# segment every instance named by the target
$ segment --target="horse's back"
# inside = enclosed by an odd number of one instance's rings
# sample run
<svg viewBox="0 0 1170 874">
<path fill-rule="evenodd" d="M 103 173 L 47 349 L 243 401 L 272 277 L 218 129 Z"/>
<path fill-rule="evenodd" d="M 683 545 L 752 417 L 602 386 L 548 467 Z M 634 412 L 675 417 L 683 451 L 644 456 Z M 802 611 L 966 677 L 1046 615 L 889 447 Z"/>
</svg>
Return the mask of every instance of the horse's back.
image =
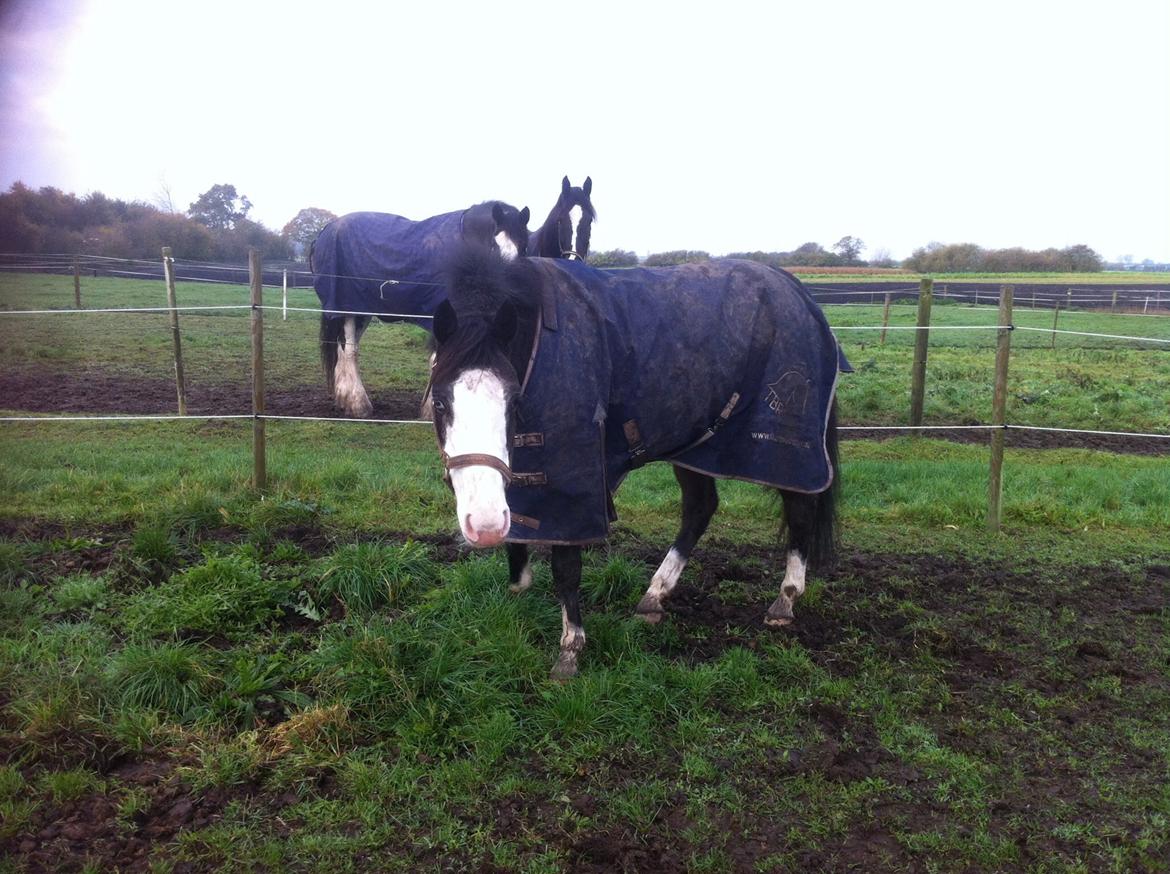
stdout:
<svg viewBox="0 0 1170 874">
<path fill-rule="evenodd" d="M 631 469 L 651 460 L 663 460 L 718 477 L 742 479 L 801 492 L 819 492 L 829 487 L 833 478 L 826 439 L 838 372 L 838 346 L 819 308 L 795 278 L 754 262 L 720 260 L 666 269 L 598 270 L 570 262 L 539 259 L 530 263 L 541 274 L 545 313 L 555 318 L 555 327 L 545 327 L 531 378 L 521 402 L 525 425 L 544 434 L 541 448 L 514 450 L 516 470 L 544 474 L 548 484 L 541 495 L 534 489 L 509 490 L 521 514 L 541 517 L 541 503 L 549 502 L 569 523 L 527 534 L 513 533 L 515 539 L 580 541 L 602 537 L 609 527 L 601 509 L 578 523 L 573 507 L 604 507 L 604 489 L 614 490 Z"/>
<path fill-rule="evenodd" d="M 446 250 L 458 241 L 462 212 L 452 212 L 417 221 L 395 214 L 375 212 L 357 212 L 344 215 L 325 226 L 314 243 L 311 255 L 315 289 L 324 309 L 351 312 L 370 312 L 388 317 L 395 315 L 416 316 L 422 325 L 443 298 L 442 281 L 443 262 Z"/>
</svg>

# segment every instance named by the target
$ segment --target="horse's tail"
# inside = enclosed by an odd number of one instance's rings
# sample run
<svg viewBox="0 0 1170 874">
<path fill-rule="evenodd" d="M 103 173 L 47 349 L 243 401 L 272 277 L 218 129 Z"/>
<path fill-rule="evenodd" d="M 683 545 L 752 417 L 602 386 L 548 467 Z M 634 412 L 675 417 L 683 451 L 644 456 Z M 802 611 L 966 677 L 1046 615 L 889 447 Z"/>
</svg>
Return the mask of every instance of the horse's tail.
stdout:
<svg viewBox="0 0 1170 874">
<path fill-rule="evenodd" d="M 344 331 L 345 318 L 341 316 L 333 316 L 322 314 L 320 322 L 319 341 L 322 363 L 328 392 L 332 394 L 335 388 L 334 377 L 338 354 L 338 346 Z"/>
<path fill-rule="evenodd" d="M 829 413 L 825 437 L 825 447 L 829 460 L 832 479 L 828 488 L 815 496 L 815 501 L 809 559 L 811 564 L 821 570 L 831 569 L 836 562 L 839 543 L 837 529 L 837 508 L 840 491 L 840 479 L 837 416 L 837 403 L 834 397 Z"/>
<path fill-rule="evenodd" d="M 801 552 L 808 566 L 822 572 L 832 569 L 836 562 L 838 549 L 837 520 L 837 506 L 840 489 L 836 400 L 834 400 L 829 412 L 825 436 L 825 450 L 830 464 L 831 482 L 825 490 L 813 494 L 777 489 L 777 495 L 783 499 L 784 518 L 781 530 L 787 529 L 789 536 L 789 546 Z"/>
</svg>

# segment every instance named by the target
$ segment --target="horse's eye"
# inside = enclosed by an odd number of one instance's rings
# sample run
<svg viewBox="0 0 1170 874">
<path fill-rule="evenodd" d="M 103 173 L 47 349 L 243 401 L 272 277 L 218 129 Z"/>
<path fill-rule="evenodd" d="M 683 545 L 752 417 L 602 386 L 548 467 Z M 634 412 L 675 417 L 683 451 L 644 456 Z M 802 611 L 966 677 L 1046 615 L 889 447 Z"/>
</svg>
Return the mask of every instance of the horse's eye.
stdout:
<svg viewBox="0 0 1170 874">
<path fill-rule="evenodd" d="M 446 412 L 446 406 L 443 401 L 436 399 L 433 402 L 433 407 L 436 411 L 441 412 Z"/>
</svg>

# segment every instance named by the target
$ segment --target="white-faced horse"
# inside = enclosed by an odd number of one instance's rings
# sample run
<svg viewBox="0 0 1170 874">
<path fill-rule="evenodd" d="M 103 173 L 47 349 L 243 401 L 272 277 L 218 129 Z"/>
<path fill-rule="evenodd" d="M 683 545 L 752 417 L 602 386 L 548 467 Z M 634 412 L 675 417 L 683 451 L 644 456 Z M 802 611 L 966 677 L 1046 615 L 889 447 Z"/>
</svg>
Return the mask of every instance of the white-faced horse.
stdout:
<svg viewBox="0 0 1170 874">
<path fill-rule="evenodd" d="M 527 254 L 534 257 L 544 257 L 586 260 L 588 255 L 592 225 L 597 216 L 591 200 L 592 180 L 588 176 L 581 187 L 573 187 L 566 175 L 562 181 L 561 193 L 542 226 L 530 235 Z"/>
<path fill-rule="evenodd" d="M 346 214 L 323 227 L 310 250 L 310 268 L 314 273 L 314 287 L 322 306 L 320 329 L 321 357 L 327 385 L 337 408 L 352 417 L 369 417 L 373 407 L 360 375 L 358 364 L 359 341 L 374 315 L 386 321 L 412 321 L 430 329 L 430 316 L 443 298 L 442 263 L 451 247 L 461 242 L 508 259 L 524 254 L 528 246 L 528 207 L 521 210 L 500 201 L 490 201 L 462 210 L 415 221 L 389 213 L 363 212 Z"/>
<path fill-rule="evenodd" d="M 434 424 L 462 535 L 475 548 L 508 543 L 512 589 L 523 589 L 531 580 L 527 543 L 550 544 L 555 589 L 562 606 L 563 632 L 554 678 L 574 676 L 585 639 L 578 596 L 582 545 L 604 540 L 614 517 L 613 493 L 630 470 L 655 459 L 671 463 L 682 490 L 682 523 L 678 534 L 636 610 L 646 621 L 660 621 L 666 601 L 717 507 L 716 477 L 737 478 L 776 488 L 782 500 L 788 529 L 786 575 L 763 621 L 774 626 L 792 622 L 794 602 L 804 590 L 809 563 L 827 564 L 834 554 L 837 477 L 835 399 L 837 373 L 849 368 L 820 310 L 794 277 L 753 262 L 719 260 L 667 269 L 604 271 L 566 260 L 523 259 L 507 264 L 464 250 L 452 264 L 446 299 L 435 313 L 436 358 L 433 370 Z"/>
</svg>

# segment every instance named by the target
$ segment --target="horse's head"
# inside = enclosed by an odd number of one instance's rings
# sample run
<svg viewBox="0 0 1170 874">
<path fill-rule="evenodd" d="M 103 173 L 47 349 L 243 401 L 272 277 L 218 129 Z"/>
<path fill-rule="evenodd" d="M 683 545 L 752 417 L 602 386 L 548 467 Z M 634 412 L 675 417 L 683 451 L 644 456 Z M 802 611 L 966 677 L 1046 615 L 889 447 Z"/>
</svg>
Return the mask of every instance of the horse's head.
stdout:
<svg viewBox="0 0 1170 874">
<path fill-rule="evenodd" d="M 509 531 L 511 518 L 504 491 L 511 478 L 510 465 L 514 402 L 519 395 L 521 375 L 535 328 L 535 307 L 522 291 L 524 283 L 519 265 L 508 265 L 493 255 L 468 248 L 459 253 L 453 263 L 447 300 L 437 309 L 434 318 L 435 358 L 431 379 L 434 424 L 447 480 L 455 495 L 457 516 L 462 534 L 473 547 L 491 547 L 500 544 Z"/>
<path fill-rule="evenodd" d="M 527 225 L 530 217 L 529 207 L 519 209 L 501 201 L 490 201 L 470 208 L 463 214 L 462 235 L 465 242 L 489 250 L 508 261 L 526 253 L 529 243 L 529 233 Z"/>
<path fill-rule="evenodd" d="M 562 181 L 562 189 L 557 201 L 544 224 L 536 233 L 534 243 L 530 248 L 529 253 L 542 257 L 564 258 L 582 260 L 587 259 L 592 223 L 598 218 L 591 201 L 592 180 L 588 176 L 581 187 L 573 187 L 566 175 Z"/>
</svg>

